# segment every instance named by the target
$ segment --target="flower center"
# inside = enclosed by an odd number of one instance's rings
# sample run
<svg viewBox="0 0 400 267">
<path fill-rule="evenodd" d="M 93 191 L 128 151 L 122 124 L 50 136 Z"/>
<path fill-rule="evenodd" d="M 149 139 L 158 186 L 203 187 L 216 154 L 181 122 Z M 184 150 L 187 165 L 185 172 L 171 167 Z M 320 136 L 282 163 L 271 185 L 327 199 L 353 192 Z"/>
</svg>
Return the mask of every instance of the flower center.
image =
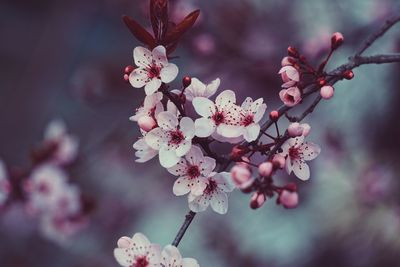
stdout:
<svg viewBox="0 0 400 267">
<path fill-rule="evenodd" d="M 286 93 L 285 98 L 288 102 L 295 102 L 294 97 L 292 95 L 287 94 Z"/>
<path fill-rule="evenodd" d="M 155 78 L 159 78 L 160 74 L 160 72 L 161 68 L 155 64 L 153 64 L 147 68 L 147 72 L 148 78 L 152 79 Z"/>
<path fill-rule="evenodd" d="M 219 111 L 215 113 L 214 113 L 212 117 L 212 118 L 216 125 L 217 125 L 221 124 L 224 120 L 225 117 L 224 116 L 223 112 Z"/>
<path fill-rule="evenodd" d="M 301 153 L 298 148 L 292 147 L 290 147 L 288 153 L 290 158 L 293 159 L 300 159 L 301 157 Z"/>
<path fill-rule="evenodd" d="M 210 194 L 215 191 L 218 186 L 216 182 L 214 180 L 210 179 L 207 185 L 207 186 L 204 191 L 204 194 Z"/>
<path fill-rule="evenodd" d="M 40 193 L 46 195 L 50 193 L 50 187 L 44 182 L 42 182 L 38 184 L 37 189 Z"/>
<path fill-rule="evenodd" d="M 245 126 L 247 126 L 253 123 L 254 121 L 254 116 L 251 114 L 247 114 L 249 115 L 246 115 L 242 121 L 242 124 Z"/>
<path fill-rule="evenodd" d="M 149 262 L 148 262 L 146 257 L 145 256 L 141 256 L 137 258 L 136 259 L 136 260 L 134 264 L 133 263 L 132 267 L 147 267 L 149 264 Z"/>
<path fill-rule="evenodd" d="M 170 134 L 170 142 L 168 143 L 177 145 L 179 144 L 184 140 L 184 136 L 182 132 L 178 130 L 174 131 L 171 131 Z"/>
<path fill-rule="evenodd" d="M 190 178 L 194 179 L 192 178 L 198 178 L 196 177 L 200 176 L 200 171 L 198 166 L 194 165 L 190 166 L 187 170 L 187 174 Z"/>
</svg>

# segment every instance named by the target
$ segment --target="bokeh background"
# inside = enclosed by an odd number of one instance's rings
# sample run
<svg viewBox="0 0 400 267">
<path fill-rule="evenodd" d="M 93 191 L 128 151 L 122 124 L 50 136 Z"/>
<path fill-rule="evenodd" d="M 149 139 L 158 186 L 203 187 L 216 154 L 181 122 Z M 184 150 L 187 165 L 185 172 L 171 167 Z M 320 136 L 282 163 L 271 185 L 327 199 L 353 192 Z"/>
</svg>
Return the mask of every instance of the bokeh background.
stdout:
<svg viewBox="0 0 400 267">
<path fill-rule="evenodd" d="M 173 177 L 160 167 L 156 159 L 144 164 L 135 163 L 132 145 L 139 135 L 138 127 L 128 120 L 144 96 L 143 90 L 135 89 L 122 80 L 124 66 L 133 63 L 132 50 L 138 43 L 121 22 L 121 14 L 128 14 L 149 26 L 146 0 L 131 0 L 49 1 L 0 0 L 0 156 L 10 169 L 29 166 L 29 150 L 43 139 L 43 131 L 51 119 L 58 118 L 65 120 L 70 132 L 80 139 L 80 153 L 77 161 L 68 170 L 73 182 L 95 201 L 95 207 L 85 228 L 66 242 L 55 242 L 42 235 L 35 219 L 26 214 L 23 203 L 15 203 L 0 214 L 0 267 L 92 267 L 118 266 L 111 254 L 119 236 L 142 232 L 152 241 L 164 245 L 172 241 L 188 209 L 185 197 L 175 197 L 172 193 Z M 354 80 L 337 83 L 334 99 L 323 102 L 306 121 L 312 125 L 311 139 L 322 146 L 322 153 L 312 164 L 312 179 L 305 183 L 282 173 L 276 180 L 295 181 L 300 187 L 301 205 L 295 210 L 285 210 L 271 200 L 261 209 L 254 211 L 248 208 L 249 196 L 237 192 L 231 193 L 228 214 L 222 217 L 209 210 L 196 217 L 180 246 L 183 255 L 196 258 L 202 266 L 218 267 L 311 266 L 400 266 L 400 185 L 399 181 L 400 115 L 399 64 L 360 67 L 354 71 Z M 204 1 L 196 0 L 171 0 L 171 15 L 176 22 L 190 11 L 200 7 L 202 13 L 199 21 L 190 33 L 186 34 L 175 54 L 179 56 L 174 62 L 180 67 L 179 77 L 190 75 L 207 82 L 219 77 L 223 80 L 220 89 L 234 89 L 242 100 L 245 96 L 264 97 L 269 111 L 281 104 L 278 97 L 281 81 L 277 74 L 288 45 L 294 45 L 315 62 L 321 59 L 329 45 L 331 32 L 340 31 L 345 35 L 345 44 L 335 55 L 327 68 L 332 68 L 346 61 L 363 39 L 388 17 L 400 10 L 400 1 L 380 0 L 321 1 L 235 0 Z M 376 43 L 367 53 L 400 52 L 400 24 Z"/>
</svg>

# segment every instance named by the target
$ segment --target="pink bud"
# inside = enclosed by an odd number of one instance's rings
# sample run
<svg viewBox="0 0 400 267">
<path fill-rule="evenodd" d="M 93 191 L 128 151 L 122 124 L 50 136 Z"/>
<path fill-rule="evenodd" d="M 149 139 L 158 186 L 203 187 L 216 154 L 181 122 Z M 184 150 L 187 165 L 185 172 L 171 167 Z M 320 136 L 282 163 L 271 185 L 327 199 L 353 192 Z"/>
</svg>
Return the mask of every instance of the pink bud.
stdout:
<svg viewBox="0 0 400 267">
<path fill-rule="evenodd" d="M 250 202 L 250 206 L 252 209 L 256 209 L 259 208 L 265 203 L 266 199 L 266 195 L 260 192 L 255 192 L 252 196 Z"/>
<path fill-rule="evenodd" d="M 295 63 L 295 59 L 292 57 L 287 56 L 283 58 L 281 62 L 282 67 L 287 66 L 291 66 Z"/>
<path fill-rule="evenodd" d="M 267 177 L 271 175 L 273 170 L 273 166 L 272 162 L 266 161 L 268 162 L 265 162 L 259 165 L 259 166 L 258 170 L 261 176 Z"/>
<path fill-rule="evenodd" d="M 297 122 L 295 122 L 290 124 L 287 130 L 290 137 L 297 137 L 302 135 L 303 133 L 303 127 Z"/>
<path fill-rule="evenodd" d="M 271 120 L 275 122 L 276 121 L 278 120 L 279 116 L 279 112 L 276 110 L 274 110 L 270 112 L 269 116 Z"/>
<path fill-rule="evenodd" d="M 245 189 L 251 186 L 254 181 L 254 179 L 252 179 L 251 171 L 250 170 L 246 165 L 242 164 L 236 164 L 230 171 L 232 179 L 236 186 L 240 189 Z"/>
<path fill-rule="evenodd" d="M 119 239 L 117 242 L 117 246 L 120 248 L 128 248 L 130 246 L 131 242 L 131 238 L 125 236 L 120 238 Z"/>
<path fill-rule="evenodd" d="M 301 125 L 303 129 L 303 131 L 302 135 L 306 137 L 307 136 L 308 136 L 311 130 L 311 126 L 309 124 L 305 123 L 303 124 L 301 124 Z"/>
<path fill-rule="evenodd" d="M 138 120 L 138 124 L 139 126 L 142 130 L 147 132 L 153 129 L 157 124 L 155 120 L 151 117 L 146 115 L 141 117 Z"/>
<path fill-rule="evenodd" d="M 287 190 L 283 190 L 280 194 L 279 199 L 279 203 L 283 205 L 286 209 L 296 208 L 298 204 L 298 196 L 297 192 L 292 192 Z"/>
<path fill-rule="evenodd" d="M 291 88 L 281 90 L 279 93 L 280 98 L 285 105 L 289 107 L 292 107 L 296 105 L 302 100 L 301 96 L 301 92 L 299 88 L 297 87 L 289 87 Z"/>
<path fill-rule="evenodd" d="M 124 74 L 123 78 L 125 82 L 129 82 L 129 75 L 128 74 Z"/>
<path fill-rule="evenodd" d="M 334 93 L 334 88 L 331 86 L 330 85 L 326 85 L 326 86 L 321 87 L 320 92 L 320 94 L 322 98 L 327 100 L 333 97 Z"/>
<path fill-rule="evenodd" d="M 336 49 L 343 43 L 344 39 L 343 34 L 339 32 L 336 32 L 332 35 L 331 40 L 331 45 L 332 49 Z"/>
<path fill-rule="evenodd" d="M 278 168 L 283 169 L 285 165 L 286 160 L 284 159 L 286 158 L 281 155 L 277 154 L 276 154 L 272 160 L 272 162 L 276 168 Z"/>
<path fill-rule="evenodd" d="M 128 75 L 136 68 L 131 65 L 127 65 L 129 66 L 126 66 L 124 70 L 125 74 L 129 74 Z"/>
</svg>

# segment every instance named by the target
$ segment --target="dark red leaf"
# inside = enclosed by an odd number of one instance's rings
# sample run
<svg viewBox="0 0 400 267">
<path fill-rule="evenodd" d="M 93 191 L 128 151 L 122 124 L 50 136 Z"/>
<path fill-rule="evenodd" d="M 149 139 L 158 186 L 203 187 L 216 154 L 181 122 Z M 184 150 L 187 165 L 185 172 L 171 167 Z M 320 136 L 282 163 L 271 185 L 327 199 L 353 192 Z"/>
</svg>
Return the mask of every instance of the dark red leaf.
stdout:
<svg viewBox="0 0 400 267">
<path fill-rule="evenodd" d="M 168 24 L 168 1 L 166 0 L 151 0 L 150 5 L 150 17 L 153 30 L 155 36 L 157 41 L 159 41 L 164 34 L 166 33 Z"/>
<path fill-rule="evenodd" d="M 124 14 L 123 19 L 123 20 L 133 35 L 141 42 L 145 44 L 152 49 L 156 46 L 156 42 L 153 36 L 137 22 L 133 19 L 125 15 Z"/>
<path fill-rule="evenodd" d="M 169 28 L 169 30 L 163 42 L 165 44 L 173 43 L 177 41 L 185 32 L 193 26 L 197 19 L 200 14 L 200 10 L 195 10 L 188 15 L 178 24 L 173 28 Z"/>
</svg>

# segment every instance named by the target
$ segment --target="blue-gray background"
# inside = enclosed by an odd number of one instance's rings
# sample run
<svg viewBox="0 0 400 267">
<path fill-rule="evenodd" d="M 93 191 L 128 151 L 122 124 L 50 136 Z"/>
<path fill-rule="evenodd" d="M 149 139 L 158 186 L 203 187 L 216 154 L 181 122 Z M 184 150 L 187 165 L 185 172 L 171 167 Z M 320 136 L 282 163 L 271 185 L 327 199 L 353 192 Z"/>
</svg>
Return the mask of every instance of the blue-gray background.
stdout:
<svg viewBox="0 0 400 267">
<path fill-rule="evenodd" d="M 143 90 L 133 88 L 121 79 L 124 66 L 132 63 L 132 49 L 139 44 L 121 22 L 121 14 L 131 15 L 148 26 L 147 1 L 131 0 L 52 1 L 1 0 L 0 5 L 0 157 L 10 166 L 29 166 L 29 149 L 41 140 L 45 126 L 53 118 L 63 118 L 72 133 L 79 137 L 81 143 L 80 158 L 69 170 L 74 182 L 95 199 L 96 207 L 88 227 L 62 247 L 42 237 L 38 231 L 37 222 L 25 214 L 20 202 L 0 215 L 0 267 L 34 266 L 67 267 L 118 266 L 111 255 L 118 237 L 143 231 L 154 243 L 166 244 L 172 241 L 187 211 L 186 198 L 172 196 L 173 178 L 154 160 L 144 164 L 135 163 L 132 145 L 139 133 L 137 127 L 127 120 L 144 97 Z M 196 258 L 202 266 L 400 266 L 398 252 L 400 248 L 399 159 L 399 65 L 358 67 L 353 80 L 337 84 L 334 99 L 323 102 L 307 120 L 312 126 L 311 139 L 322 146 L 322 153 L 312 164 L 312 179 L 305 183 L 283 174 L 276 178 L 299 183 L 301 204 L 297 210 L 285 210 L 270 200 L 262 209 L 255 211 L 248 209 L 248 196 L 236 191 L 231 195 L 229 213 L 223 217 L 208 210 L 196 217 L 181 245 L 183 255 Z M 364 38 L 389 16 L 399 11 L 399 2 L 394 0 L 309 1 L 245 0 L 198 1 L 170 1 L 175 20 L 196 8 L 201 8 L 202 14 L 196 27 L 185 36 L 176 54 L 181 77 L 187 74 L 209 81 L 219 76 L 222 80 L 221 89 L 237 90 L 240 100 L 247 96 L 264 97 L 270 109 L 280 106 L 278 95 L 281 82 L 277 73 L 288 45 L 295 45 L 313 60 L 318 61 L 329 45 L 330 34 L 338 30 L 344 34 L 346 43 L 335 55 L 328 68 L 345 62 Z M 399 27 L 396 27 L 370 49 L 368 53 L 399 52 Z"/>
</svg>

